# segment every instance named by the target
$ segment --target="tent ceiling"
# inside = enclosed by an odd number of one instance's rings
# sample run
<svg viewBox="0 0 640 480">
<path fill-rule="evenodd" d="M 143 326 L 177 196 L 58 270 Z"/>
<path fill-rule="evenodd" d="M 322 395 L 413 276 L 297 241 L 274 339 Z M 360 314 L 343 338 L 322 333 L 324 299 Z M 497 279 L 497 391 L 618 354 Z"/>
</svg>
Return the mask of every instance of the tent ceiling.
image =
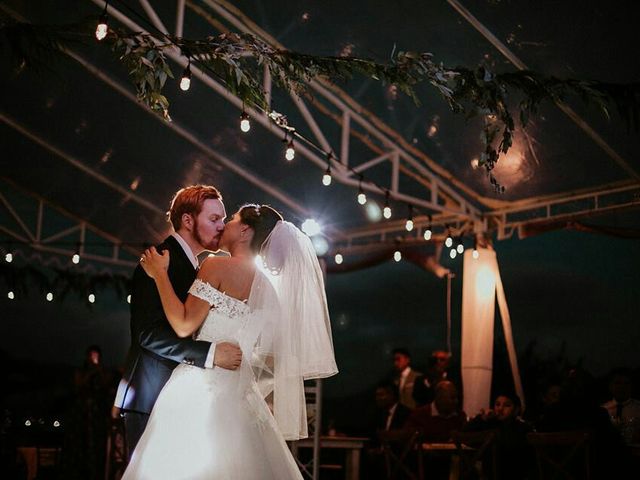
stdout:
<svg viewBox="0 0 640 480">
<path fill-rule="evenodd" d="M 310 153 L 311 161 L 298 155 L 293 163 L 285 162 L 280 135 L 256 124 L 247 136 L 237 129 L 238 108 L 196 79 L 187 95 L 171 83 L 167 89 L 174 123 L 169 126 L 116 89 L 132 89 L 121 66 L 102 48 L 79 46 L 76 51 L 85 65 L 73 60 L 54 65 L 51 72 L 9 72 L 3 64 L 4 87 L 2 104 L 3 176 L 121 239 L 141 242 L 160 237 L 168 229 L 163 216 L 171 193 L 187 183 L 213 183 L 223 191 L 230 211 L 247 200 L 275 204 L 296 221 L 312 215 L 328 226 L 330 238 L 339 243 L 347 232 L 366 241 L 379 241 L 381 231 L 393 236 L 401 231 L 407 205 L 395 202 L 395 222 L 373 222 L 356 202 L 357 178 L 326 188 L 321 185 L 324 158 Z M 450 191 L 436 198 L 442 220 L 461 226 L 507 208 L 518 208 L 537 197 L 564 199 L 575 190 L 593 192 L 605 184 L 623 185 L 622 191 L 608 197 L 610 205 L 630 207 L 637 201 L 638 180 L 615 159 L 616 155 L 637 173 L 638 134 L 629 132 L 615 116 L 608 122 L 596 109 L 577 103 L 570 105 L 613 150 L 607 153 L 557 107 L 547 104 L 524 132 L 518 132 L 512 152 L 497 165 L 496 176 L 508 188 L 505 194 L 496 196 L 483 173 L 470 165 L 481 149 L 479 124 L 450 113 L 444 101 L 426 86 L 420 87 L 421 107 L 371 80 L 359 78 L 338 87 L 398 134 L 393 143 L 417 159 L 421 169 L 408 165 L 411 175 L 400 175 L 398 188 L 408 196 L 432 203 L 433 172 Z M 446 64 L 473 66 L 484 60 L 498 70 L 516 68 L 452 6 L 456 1 L 400 2 L 265 2 L 249 0 L 233 4 L 285 47 L 314 54 L 338 55 L 344 52 L 385 60 L 393 49 L 429 51 Z M 541 73 L 618 82 L 638 81 L 640 65 L 632 60 L 635 26 L 626 1 L 614 7 L 587 9 L 578 1 L 547 3 L 468 0 L 463 4 L 523 62 Z M 79 0 L 59 4 L 11 0 L 5 3 L 12 11 L 34 23 L 69 23 L 101 12 L 97 1 Z M 232 10 L 225 2 L 187 0 L 184 21 L 184 37 L 197 38 L 219 33 L 214 24 L 237 30 L 240 13 L 232 12 L 224 19 L 219 12 Z M 371 142 L 385 154 L 393 149 L 352 120 L 352 128 L 361 137 L 350 137 L 349 165 L 359 165 L 380 156 L 371 149 Z M 312 98 L 324 108 L 317 109 L 308 98 L 305 102 L 333 150 L 341 153 L 342 126 L 320 112 L 328 109 L 340 118 L 338 109 L 315 91 Z M 286 92 L 274 91 L 272 107 L 286 115 L 305 137 L 321 142 Z M 385 161 L 366 171 L 366 178 L 386 187 L 391 187 L 392 163 Z M 131 11 L 116 0 L 113 5 L 145 28 L 152 28 L 141 3 L 129 3 Z M 163 23 L 174 30 L 176 2 L 150 2 Z M 638 227 L 637 214 L 609 211 L 606 221 Z M 595 200 L 589 193 L 584 208 L 592 211 Z M 385 197 L 372 195 L 381 207 Z M 540 214 L 529 212 L 523 218 L 536 218 Z M 99 68 L 99 74 L 89 72 L 91 65 Z"/>
</svg>

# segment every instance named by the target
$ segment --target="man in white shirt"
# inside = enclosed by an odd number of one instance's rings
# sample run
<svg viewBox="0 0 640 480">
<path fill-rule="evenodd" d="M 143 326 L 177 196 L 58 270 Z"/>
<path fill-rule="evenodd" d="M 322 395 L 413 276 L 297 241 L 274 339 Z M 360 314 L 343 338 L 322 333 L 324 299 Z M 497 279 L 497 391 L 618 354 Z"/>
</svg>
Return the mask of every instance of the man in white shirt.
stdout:
<svg viewBox="0 0 640 480">
<path fill-rule="evenodd" d="M 394 381 L 399 391 L 399 402 L 403 405 L 410 409 L 416 408 L 416 403 L 413 397 L 413 391 L 416 378 L 423 373 L 416 371 L 411 368 L 411 356 L 408 350 L 403 348 L 396 348 L 393 352 L 394 372 L 395 370 Z"/>
</svg>

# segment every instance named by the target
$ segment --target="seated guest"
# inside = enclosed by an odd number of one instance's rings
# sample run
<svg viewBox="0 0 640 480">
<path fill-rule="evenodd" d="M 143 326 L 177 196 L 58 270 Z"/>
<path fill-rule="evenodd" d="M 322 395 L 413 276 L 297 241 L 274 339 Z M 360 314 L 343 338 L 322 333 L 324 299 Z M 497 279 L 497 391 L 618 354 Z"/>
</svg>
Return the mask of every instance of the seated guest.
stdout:
<svg viewBox="0 0 640 480">
<path fill-rule="evenodd" d="M 562 383 L 559 401 L 549 406 L 544 415 L 536 424 L 537 432 L 589 431 L 592 435 L 591 450 L 591 466 L 593 478 L 616 478 L 623 473 L 631 461 L 620 434 L 612 425 L 607 411 L 598 405 L 594 398 L 593 392 L 593 379 L 588 373 L 579 368 L 571 368 Z"/>
<path fill-rule="evenodd" d="M 402 430 L 411 412 L 409 408 L 399 402 L 398 388 L 393 382 L 389 381 L 380 383 L 375 390 L 375 411 L 372 418 L 369 422 L 369 430 L 368 435 L 371 440 L 367 448 L 364 453 L 362 478 L 374 480 L 386 478 L 385 462 L 382 447 L 377 436 L 380 431 L 395 431 Z"/>
<path fill-rule="evenodd" d="M 398 397 L 401 404 L 411 409 L 415 408 L 416 404 L 413 395 L 415 379 L 423 373 L 412 369 L 411 364 L 411 356 L 408 350 L 403 348 L 396 348 L 393 352 L 393 360 L 394 370 L 393 383 L 398 387 L 399 397 Z"/>
<path fill-rule="evenodd" d="M 529 425 L 520 419 L 521 407 L 521 400 L 515 393 L 504 391 L 497 395 L 493 405 L 493 409 L 483 410 L 465 425 L 465 431 L 473 431 L 496 430 L 497 434 L 496 446 L 497 450 L 497 470 L 498 478 L 507 479 L 521 479 L 529 476 L 533 468 L 533 452 L 527 441 L 526 435 L 533 430 Z"/>
<path fill-rule="evenodd" d="M 427 372 L 423 375 L 416 377 L 412 393 L 413 398 L 417 406 L 421 406 L 429 404 L 433 401 L 435 394 L 435 386 L 440 382 L 444 380 L 450 380 L 448 371 L 451 357 L 451 353 L 441 350 L 434 350 L 428 360 Z"/>
<path fill-rule="evenodd" d="M 447 380 L 443 380 L 435 386 L 435 396 L 432 403 L 417 408 L 412 412 L 407 421 L 407 427 L 414 428 L 420 431 L 424 442 L 433 443 L 442 443 L 451 441 L 451 431 L 461 430 L 466 422 L 466 414 L 460 410 L 459 405 L 458 391 L 455 385 L 451 382 Z"/>
<path fill-rule="evenodd" d="M 375 395 L 376 413 L 375 430 L 397 430 L 403 428 L 411 412 L 409 408 L 399 402 L 398 388 L 394 384 L 385 382 L 380 384 L 376 389 Z"/>
<path fill-rule="evenodd" d="M 609 390 L 613 398 L 602 405 L 608 411 L 610 418 L 614 424 L 620 431 L 626 443 L 634 443 L 640 441 L 640 401 L 631 397 L 632 391 L 632 381 L 631 372 L 627 369 L 615 369 L 611 375 L 609 385 Z"/>
</svg>

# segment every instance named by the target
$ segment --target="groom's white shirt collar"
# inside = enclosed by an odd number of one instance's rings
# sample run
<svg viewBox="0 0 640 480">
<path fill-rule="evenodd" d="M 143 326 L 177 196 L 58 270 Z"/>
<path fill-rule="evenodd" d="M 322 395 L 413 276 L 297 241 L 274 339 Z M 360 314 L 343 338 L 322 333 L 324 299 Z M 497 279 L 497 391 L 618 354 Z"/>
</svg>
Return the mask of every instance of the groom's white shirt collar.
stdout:
<svg viewBox="0 0 640 480">
<path fill-rule="evenodd" d="M 185 253 L 193 265 L 197 271 L 199 265 L 196 257 L 184 239 L 176 232 L 172 232 L 171 234 L 177 241 L 183 249 Z M 205 362 L 205 368 L 214 368 L 214 363 L 216 343 L 212 342 L 207 355 Z"/>
<path fill-rule="evenodd" d="M 171 234 L 178 242 L 193 265 L 194 269 L 198 269 L 199 264 L 197 258 L 194 254 L 185 240 L 176 232 L 172 232 Z"/>
</svg>

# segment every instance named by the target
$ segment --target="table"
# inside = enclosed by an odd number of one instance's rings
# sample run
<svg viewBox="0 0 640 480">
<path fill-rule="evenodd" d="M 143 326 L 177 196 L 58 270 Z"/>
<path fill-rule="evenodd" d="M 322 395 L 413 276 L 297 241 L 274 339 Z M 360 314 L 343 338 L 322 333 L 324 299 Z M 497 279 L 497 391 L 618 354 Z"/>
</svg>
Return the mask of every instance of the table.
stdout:
<svg viewBox="0 0 640 480">
<path fill-rule="evenodd" d="M 460 477 L 460 459 L 457 454 L 457 448 L 455 443 L 451 442 L 447 442 L 443 443 L 423 443 L 421 446 L 423 452 L 434 454 L 444 454 L 450 456 L 449 465 L 449 480 L 458 480 Z M 474 450 L 464 444 L 460 446 L 464 450 Z"/>
<path fill-rule="evenodd" d="M 370 439 L 363 437 L 328 436 L 320 436 L 320 448 L 323 449 L 329 448 L 334 449 L 345 449 L 345 480 L 359 480 L 360 458 L 361 451 L 365 444 Z M 313 448 L 313 437 L 292 442 L 292 452 L 297 458 L 297 452 L 299 448 Z"/>
</svg>

